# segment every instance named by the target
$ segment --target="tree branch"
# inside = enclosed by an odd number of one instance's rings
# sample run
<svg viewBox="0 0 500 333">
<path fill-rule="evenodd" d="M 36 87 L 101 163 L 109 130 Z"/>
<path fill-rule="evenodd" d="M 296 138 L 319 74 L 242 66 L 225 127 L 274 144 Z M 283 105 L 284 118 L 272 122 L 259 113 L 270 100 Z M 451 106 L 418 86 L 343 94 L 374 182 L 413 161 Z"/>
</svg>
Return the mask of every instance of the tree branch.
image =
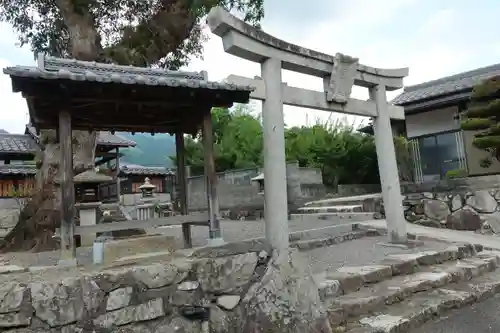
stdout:
<svg viewBox="0 0 500 333">
<path fill-rule="evenodd" d="M 106 56 L 119 64 L 123 64 L 144 67 L 160 62 L 165 56 L 176 51 L 190 35 L 197 22 L 196 10 L 192 7 L 188 0 L 162 0 L 152 17 L 143 19 L 137 26 L 125 28 L 123 32 L 121 40 L 115 44 L 105 49 Z"/>
</svg>

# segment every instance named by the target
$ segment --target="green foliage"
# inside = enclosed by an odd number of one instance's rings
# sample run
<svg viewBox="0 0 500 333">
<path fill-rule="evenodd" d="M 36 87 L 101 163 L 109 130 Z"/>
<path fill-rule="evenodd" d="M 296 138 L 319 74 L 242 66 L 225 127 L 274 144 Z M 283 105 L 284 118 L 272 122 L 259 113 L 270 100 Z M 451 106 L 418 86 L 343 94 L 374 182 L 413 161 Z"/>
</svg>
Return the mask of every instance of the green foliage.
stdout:
<svg viewBox="0 0 500 333">
<path fill-rule="evenodd" d="M 465 111 L 465 116 L 461 123 L 461 128 L 466 131 L 475 131 L 474 136 L 473 145 L 478 148 L 486 151 L 490 153 L 492 157 L 499 159 L 500 155 L 500 75 L 486 80 L 474 87 L 471 97 L 469 108 Z M 492 164 L 490 158 L 486 158 L 481 161 L 481 166 L 487 168 Z"/>
<path fill-rule="evenodd" d="M 321 123 L 319 122 L 311 126 L 292 127 L 285 130 L 285 145 L 287 161 L 298 161 L 300 167 L 316 167 L 322 170 L 325 185 L 335 187 L 339 184 L 379 184 L 379 179 L 376 150 L 373 136 L 366 135 L 356 131 L 353 126 L 343 121 Z M 232 110 L 216 108 L 212 109 L 212 116 L 214 131 L 215 162 L 217 171 L 221 172 L 226 170 L 262 166 L 263 162 L 262 130 L 261 119 L 253 112 L 252 108 L 243 105 L 239 105 Z M 196 175 L 203 174 L 203 150 L 200 133 L 196 137 L 185 137 L 186 157 L 187 164 L 191 166 L 192 173 Z M 405 180 L 411 180 L 413 176 L 413 165 L 408 143 L 404 138 L 396 138 L 395 142 L 399 168 Z"/>
<path fill-rule="evenodd" d="M 456 170 L 451 170 L 447 171 L 445 176 L 447 179 L 466 178 L 467 176 L 467 172 L 463 169 L 454 169 Z"/>
<path fill-rule="evenodd" d="M 394 142 L 396 157 L 398 168 L 400 180 L 405 181 L 414 181 L 415 164 L 413 160 L 411 147 L 408 140 L 404 137 L 400 136 L 394 138 Z"/>
<path fill-rule="evenodd" d="M 482 158 L 479 162 L 480 167 L 485 168 L 489 168 L 492 164 L 492 163 L 491 159 L 487 158 Z"/>
<path fill-rule="evenodd" d="M 262 161 L 262 126 L 259 118 L 253 115 L 253 111 L 250 106 L 242 105 L 238 105 L 232 110 L 221 108 L 213 108 L 212 114 L 216 171 L 221 171 L 259 166 Z M 202 174 L 204 169 L 204 159 L 201 133 L 194 137 L 185 137 L 186 163 L 191 166 L 191 172 L 194 174 Z M 170 158 L 175 162 L 175 156 Z"/>
<path fill-rule="evenodd" d="M 154 65 L 167 68 L 176 69 L 188 63 L 191 56 L 202 56 L 202 45 L 206 38 L 202 30 L 203 19 L 212 7 L 219 6 L 241 13 L 246 21 L 257 26 L 264 14 L 263 0 L 76 0 L 0 0 L 0 21 L 11 23 L 18 34 L 21 45 L 29 45 L 35 54 L 42 52 L 56 56 L 71 57 L 83 60 L 93 60 L 146 67 Z"/>
<path fill-rule="evenodd" d="M 324 183 L 334 188 L 339 184 L 368 183 L 379 183 L 377 160 L 373 137 L 356 132 L 352 125 L 347 124 L 343 121 L 337 121 L 333 123 L 322 123 L 318 122 L 312 126 L 292 127 L 285 132 L 286 154 L 288 160 L 297 160 L 300 167 L 316 167 L 322 170 Z"/>
</svg>

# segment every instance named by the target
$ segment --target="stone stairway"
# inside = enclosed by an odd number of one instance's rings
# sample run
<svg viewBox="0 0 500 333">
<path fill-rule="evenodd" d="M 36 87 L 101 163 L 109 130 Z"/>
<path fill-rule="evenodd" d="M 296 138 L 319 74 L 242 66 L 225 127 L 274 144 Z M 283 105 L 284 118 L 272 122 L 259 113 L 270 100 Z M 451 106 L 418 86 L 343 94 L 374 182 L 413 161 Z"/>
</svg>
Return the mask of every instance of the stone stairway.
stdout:
<svg viewBox="0 0 500 333">
<path fill-rule="evenodd" d="M 291 220 L 316 218 L 327 220 L 343 220 L 362 221 L 382 217 L 381 210 L 381 194 L 370 194 L 365 195 L 325 199 L 306 203 L 303 207 L 298 208 L 295 212 L 291 214 Z"/>
<path fill-rule="evenodd" d="M 482 251 L 482 246 L 475 246 L 470 245 L 455 245 L 439 251 L 426 251 L 410 254 L 389 255 L 379 264 L 356 267 L 345 266 L 333 272 L 325 272 L 315 275 L 319 288 L 319 292 L 327 310 L 333 332 L 358 333 L 397 333 L 407 332 L 433 317 L 438 316 L 449 309 L 462 307 L 485 299 L 500 291 L 500 256 L 500 252 L 490 251 Z"/>
</svg>

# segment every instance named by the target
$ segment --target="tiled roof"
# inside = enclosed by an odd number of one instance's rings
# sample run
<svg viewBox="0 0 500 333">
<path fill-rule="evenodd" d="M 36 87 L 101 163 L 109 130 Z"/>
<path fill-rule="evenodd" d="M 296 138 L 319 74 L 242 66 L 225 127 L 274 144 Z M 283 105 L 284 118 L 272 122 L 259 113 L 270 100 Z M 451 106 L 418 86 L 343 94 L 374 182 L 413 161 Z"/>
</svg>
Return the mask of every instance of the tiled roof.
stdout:
<svg viewBox="0 0 500 333">
<path fill-rule="evenodd" d="M 5 165 L 0 165 L 0 174 L 3 175 L 14 175 L 18 174 L 23 175 L 34 175 L 37 173 L 37 169 L 35 165 L 30 165 L 9 164 Z"/>
<path fill-rule="evenodd" d="M 88 81 L 92 81 L 104 83 L 114 83 L 176 87 L 195 88 L 201 88 L 219 90 L 242 91 L 252 91 L 255 89 L 250 86 L 240 86 L 228 83 L 220 82 L 213 82 L 205 80 L 203 73 L 191 72 L 169 71 L 161 69 L 144 68 L 80 61 L 73 59 L 64 59 L 40 55 L 37 67 L 29 66 L 17 66 L 4 68 L 3 73 L 15 77 L 24 77 L 61 80 Z"/>
<path fill-rule="evenodd" d="M 98 133 L 97 144 L 100 145 L 119 147 L 135 147 L 136 143 L 121 136 L 116 134 L 111 134 L 111 132 L 106 131 L 102 131 Z M 26 127 L 27 131 L 38 141 L 38 135 L 36 129 L 31 125 L 29 123 Z"/>
<path fill-rule="evenodd" d="M 126 175 L 143 175 L 147 176 L 148 175 L 173 175 L 176 173 L 172 170 L 168 169 L 164 167 L 149 167 L 137 165 L 123 165 L 120 167 L 121 173 L 122 173 Z"/>
<path fill-rule="evenodd" d="M 115 134 L 111 134 L 111 132 L 104 131 L 100 131 L 98 136 L 97 143 L 99 145 L 103 145 L 119 147 L 134 147 L 136 146 L 136 142 L 127 139 L 119 135 Z"/>
<path fill-rule="evenodd" d="M 12 153 L 14 154 L 18 153 L 33 154 L 37 152 L 39 148 L 35 141 L 31 137 L 27 135 L 17 134 L 0 134 L 0 153 Z"/>
<path fill-rule="evenodd" d="M 471 91 L 475 85 L 485 80 L 494 76 L 500 75 L 500 64 L 496 64 L 491 66 L 481 68 L 431 81 L 416 85 L 406 87 L 403 92 L 390 102 L 397 105 L 402 105 L 419 102 L 425 100 L 451 94 L 467 91 Z"/>
</svg>

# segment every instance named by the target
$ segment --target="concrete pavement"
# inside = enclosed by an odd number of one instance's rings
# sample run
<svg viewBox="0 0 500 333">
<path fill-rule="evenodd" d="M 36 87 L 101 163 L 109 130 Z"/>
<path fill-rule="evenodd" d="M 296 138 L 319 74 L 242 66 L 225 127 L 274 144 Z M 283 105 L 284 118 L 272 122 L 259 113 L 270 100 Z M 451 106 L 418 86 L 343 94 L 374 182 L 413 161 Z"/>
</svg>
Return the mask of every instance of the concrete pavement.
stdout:
<svg viewBox="0 0 500 333">
<path fill-rule="evenodd" d="M 411 333 L 496 333 L 500 332 L 500 295 L 497 295 L 481 303 L 477 303 L 464 308 L 451 311 L 442 317 L 426 323 L 417 329 L 410 332 Z"/>
<path fill-rule="evenodd" d="M 484 235 L 475 233 L 471 231 L 461 231 L 446 229 L 441 229 L 429 227 L 408 223 L 406 224 L 407 232 L 422 237 L 427 237 L 452 242 L 462 242 L 466 243 L 479 244 L 488 249 L 500 250 L 500 237 L 493 235 Z M 386 220 L 370 220 L 368 221 L 359 222 L 359 224 L 378 229 L 382 228 L 386 228 Z"/>
</svg>

